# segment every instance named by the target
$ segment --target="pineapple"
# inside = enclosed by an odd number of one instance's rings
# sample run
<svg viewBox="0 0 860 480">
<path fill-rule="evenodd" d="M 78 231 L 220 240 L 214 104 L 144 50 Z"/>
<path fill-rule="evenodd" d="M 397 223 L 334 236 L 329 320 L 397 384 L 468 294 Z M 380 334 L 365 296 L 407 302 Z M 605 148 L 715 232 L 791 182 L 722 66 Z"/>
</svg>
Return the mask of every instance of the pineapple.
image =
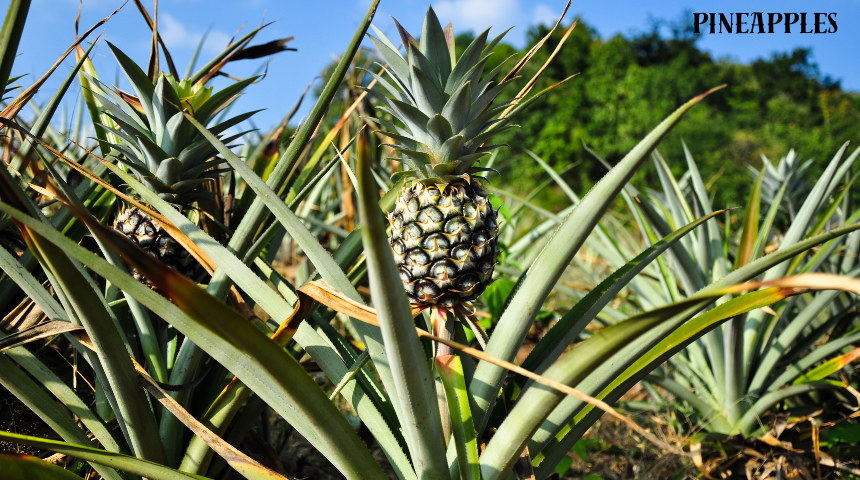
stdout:
<svg viewBox="0 0 860 480">
<path fill-rule="evenodd" d="M 108 138 L 115 137 L 119 143 L 105 142 L 119 162 L 127 166 L 130 173 L 178 210 L 186 212 L 196 200 L 205 195 L 196 188 L 211 180 L 223 171 L 215 168 L 224 161 L 216 157 L 216 151 L 185 118 L 180 109 L 190 113 L 205 126 L 216 114 L 234 100 L 243 88 L 253 82 L 253 78 L 241 81 L 213 94 L 213 88 L 184 81 L 178 82 L 172 76 L 160 74 L 154 84 L 138 66 L 116 47 L 107 43 L 134 89 L 136 96 L 109 88 L 93 77 L 88 76 L 93 85 L 99 85 L 107 97 L 92 92 L 105 108 L 106 113 L 120 128 L 115 129 L 105 125 L 96 125 L 108 133 Z M 199 265 L 158 223 L 136 207 L 123 205 L 115 218 L 113 227 L 168 266 L 189 277 L 195 276 Z M 210 128 L 211 132 L 216 135 L 252 116 L 252 112 L 232 118 Z M 139 272 L 132 270 L 133 277 L 148 283 Z M 223 140 L 228 143 L 238 138 L 240 134 Z"/>
<path fill-rule="evenodd" d="M 403 127 L 378 119 L 373 119 L 386 129 L 381 133 L 397 142 L 392 146 L 409 170 L 400 174 L 408 177 L 388 218 L 392 228 L 390 242 L 410 302 L 417 308 L 455 308 L 477 298 L 491 282 L 498 254 L 497 241 L 498 224 L 497 213 L 492 207 L 476 173 L 488 170 L 474 165 L 500 145 L 484 145 L 490 137 L 513 126 L 506 126 L 507 120 L 494 120 L 508 102 L 490 107 L 506 83 L 492 84 L 502 65 L 482 78 L 486 60 L 504 33 L 487 44 L 488 31 L 483 32 L 468 46 L 459 59 L 455 58 L 454 38 L 450 23 L 444 31 L 431 7 L 426 14 L 419 43 L 397 24 L 407 55 L 400 55 L 397 47 L 374 26 L 377 36 L 368 35 L 385 61 L 390 82 L 370 72 L 387 92 L 387 96 L 367 90 L 385 106 L 378 107 L 403 123 Z"/>
</svg>

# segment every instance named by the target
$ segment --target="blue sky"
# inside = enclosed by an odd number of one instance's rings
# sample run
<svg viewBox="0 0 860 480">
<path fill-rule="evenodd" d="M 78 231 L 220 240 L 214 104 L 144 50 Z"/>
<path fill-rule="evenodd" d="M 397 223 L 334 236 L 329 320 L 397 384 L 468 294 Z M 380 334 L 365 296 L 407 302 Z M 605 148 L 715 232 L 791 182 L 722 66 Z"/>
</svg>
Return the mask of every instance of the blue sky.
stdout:
<svg viewBox="0 0 860 480">
<path fill-rule="evenodd" d="M 293 36 L 290 46 L 299 51 L 282 53 L 270 59 L 267 78 L 261 83 L 250 87 L 236 110 L 268 109 L 255 117 L 255 123 L 263 129 L 273 125 L 291 109 L 308 83 L 336 56 L 343 52 L 370 3 L 366 0 L 243 0 L 160 0 L 159 5 L 159 29 L 181 73 L 185 71 L 194 50 L 205 32 L 209 32 L 201 57 L 204 61 L 223 49 L 237 30 L 248 31 L 264 21 L 279 20 L 258 34 L 258 42 Z M 821 72 L 841 81 L 844 88 L 860 91 L 860 68 L 854 48 L 860 43 L 860 0 L 838 0 L 823 2 L 782 1 L 778 2 L 674 0 L 655 2 L 622 0 L 598 2 L 574 1 L 568 13 L 568 19 L 580 15 L 605 38 L 620 33 L 627 34 L 648 29 L 652 18 L 676 20 L 686 8 L 695 12 L 835 12 L 839 28 L 837 33 L 820 35 L 795 33 L 705 35 L 698 45 L 715 55 L 743 62 L 798 47 L 811 47 Z M 522 46 L 529 25 L 554 22 L 566 3 L 560 0 L 443 0 L 432 3 L 443 23 L 453 22 L 455 30 L 480 30 L 493 26 L 496 32 L 511 25 L 518 25 L 507 37 L 515 46 Z M 78 9 L 78 0 L 33 0 L 13 74 L 31 73 L 22 81 L 25 86 L 43 74 L 74 40 L 74 19 Z M 102 28 L 103 37 L 115 44 L 143 66 L 148 58 L 150 33 L 133 3 L 129 3 Z M 394 32 L 390 16 L 395 16 L 409 31 L 418 32 L 428 0 L 382 0 L 374 23 L 386 33 Z M 122 3 L 117 0 L 84 0 L 81 21 L 82 32 Z M 117 73 L 115 62 L 104 44 L 96 46 L 94 63 L 103 80 L 114 83 Z M 264 64 L 262 60 L 248 60 L 228 65 L 224 71 L 237 76 L 248 76 Z M 45 101 L 73 65 L 73 60 L 67 60 L 43 89 L 38 99 Z M 77 89 L 66 97 L 69 103 L 79 101 Z M 311 105 L 307 101 L 298 115 L 307 114 Z M 5 11 L 9 0 L 0 0 L 0 8 Z M 152 0 L 143 0 L 152 12 Z M 120 88 L 127 85 L 120 78 Z"/>
</svg>

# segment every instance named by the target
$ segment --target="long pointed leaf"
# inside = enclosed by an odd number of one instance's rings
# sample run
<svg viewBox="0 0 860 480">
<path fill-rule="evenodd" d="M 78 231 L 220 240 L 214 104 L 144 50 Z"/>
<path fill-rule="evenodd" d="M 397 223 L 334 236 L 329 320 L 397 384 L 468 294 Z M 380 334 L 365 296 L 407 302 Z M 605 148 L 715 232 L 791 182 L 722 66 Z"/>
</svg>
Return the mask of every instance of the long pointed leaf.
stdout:
<svg viewBox="0 0 860 480">
<path fill-rule="evenodd" d="M 554 364 L 544 373 L 545 377 L 574 386 L 598 365 L 608 361 L 621 346 L 668 321 L 676 314 L 697 301 L 691 298 L 674 305 L 639 315 L 621 323 L 608 327 L 577 346 L 570 353 Z M 562 399 L 560 393 L 541 386 L 532 386 L 522 394 L 516 405 L 494 435 L 481 457 L 482 473 L 485 479 L 504 477 L 543 420 Z M 739 287 L 707 293 L 709 299 Z M 778 290 L 784 294 L 797 294 L 795 290 L 783 288 Z M 615 382 L 622 383 L 627 378 L 618 378 Z M 735 314 L 722 316 L 723 321 Z M 652 362 L 649 356 L 646 365 Z M 848 288 L 858 288 L 857 284 Z"/>
<path fill-rule="evenodd" d="M 370 152 L 366 137 L 360 136 L 357 146 L 359 210 L 363 223 L 362 236 L 367 262 L 371 293 L 380 321 L 386 356 L 393 376 L 393 384 L 385 386 L 394 387 L 392 399 L 401 401 L 399 414 L 414 466 L 419 478 L 446 479 L 448 475 L 440 414 L 433 389 L 433 378 L 422 347 L 416 334 L 410 306 L 387 239 L 385 222 L 378 208 L 377 188 L 370 171 Z"/>
<path fill-rule="evenodd" d="M 304 225 L 301 221 L 260 177 L 255 174 L 246 164 L 194 119 L 187 117 L 192 124 L 213 144 L 227 161 L 243 178 L 254 191 L 262 202 L 276 217 L 300 246 L 323 278 L 333 286 L 353 300 L 361 301 L 358 293 L 341 268 Z M 385 386 L 391 389 L 394 384 L 384 350 L 381 331 L 371 326 L 359 323 L 354 325 L 370 351 L 372 358 Z M 395 411 L 400 406 L 394 401 Z"/>
<path fill-rule="evenodd" d="M 152 80 L 149 79 L 144 71 L 138 66 L 123 52 L 111 43 L 106 41 L 107 44 L 133 88 L 139 99 L 147 119 L 156 119 L 156 113 L 153 109 L 154 86 Z M 161 127 L 157 121 L 155 125 L 150 125 L 150 128 L 154 130 Z"/>
<path fill-rule="evenodd" d="M 70 415 L 51 398 L 37 383 L 18 368 L 7 355 L 0 354 L 0 383 L 11 393 L 35 413 L 66 441 L 92 445 L 86 434 L 75 422 Z M 96 466 L 96 470 L 106 478 L 118 480 L 122 477 L 113 469 Z M 3 478 L 7 478 L 4 473 Z"/>
<path fill-rule="evenodd" d="M 33 456 L 20 454 L 6 453 L 0 453 L 0 472 L 5 480 L 80 480 L 80 477 L 72 472 L 59 466 Z"/>
<path fill-rule="evenodd" d="M 660 124 L 642 141 L 586 195 L 560 227 L 519 283 L 513 298 L 498 323 L 487 347 L 488 353 L 506 360 L 513 359 L 544 301 L 569 262 L 578 250 L 608 207 L 649 154 L 686 112 L 714 90 L 710 90 L 686 103 Z M 482 432 L 506 372 L 495 365 L 483 363 L 478 365 L 470 387 L 477 409 L 474 413 L 477 431 Z"/>
<path fill-rule="evenodd" d="M 586 394 L 604 397 L 609 401 L 615 401 L 649 372 L 644 372 L 628 380 L 615 389 L 607 393 L 606 388 L 613 380 L 670 333 L 686 322 L 709 304 L 712 300 L 703 300 L 675 316 L 671 321 L 633 341 L 619 352 L 625 360 L 601 365 L 584 381 L 577 387 Z M 831 231 L 813 238 L 801 241 L 784 250 L 774 252 L 726 275 L 699 292 L 697 296 L 713 293 L 727 286 L 748 280 L 789 259 L 800 252 L 860 229 L 860 224 L 855 223 Z M 586 405 L 577 399 L 566 399 L 552 413 L 542 427 L 550 432 L 551 436 L 565 437 L 565 445 L 576 440 L 565 436 L 569 428 L 568 423 Z M 584 434 L 587 427 L 583 425 L 584 430 L 577 426 L 577 435 Z M 599 416 L 588 415 L 592 424 Z M 560 451 L 553 447 L 555 454 L 560 455 Z M 537 449 L 529 449 L 536 454 Z"/>
<path fill-rule="evenodd" d="M 4 353 L 30 373 L 36 380 L 40 382 L 68 408 L 72 411 L 106 448 L 112 451 L 119 451 L 120 447 L 109 431 L 102 422 L 77 395 L 31 352 L 23 348 L 16 348 Z M 69 322 L 70 320 L 61 307 L 26 269 L 22 268 L 20 264 L 5 250 L 0 250 L 0 266 L 22 289 L 49 318 L 55 321 Z M 89 351 L 82 347 L 84 355 Z"/>
<path fill-rule="evenodd" d="M 11 0 L 5 17 L 2 29 L 0 32 L 0 88 L 5 89 L 11 73 L 12 67 L 17 54 L 17 50 L 29 10 L 30 4 L 30 0 Z"/>
<path fill-rule="evenodd" d="M 621 268 L 616 271 L 593 289 L 557 322 L 549 332 L 545 335 L 523 363 L 524 368 L 542 371 L 552 364 L 574 340 L 581 331 L 623 288 L 651 262 L 682 237 L 722 211 L 718 211 L 696 220 L 655 243 Z"/>
<path fill-rule="evenodd" d="M 785 234 L 777 251 L 786 249 L 802 239 L 818 210 L 823 199 L 827 198 L 825 194 L 831 184 L 836 184 L 834 177 L 837 173 L 840 162 L 848 145 L 847 141 L 834 156 L 809 194 Z M 744 325 L 743 340 L 744 349 L 743 353 L 744 379 L 753 376 L 750 371 L 752 362 L 757 360 L 754 346 L 759 342 L 758 333 L 760 329 L 760 324 L 764 318 L 764 312 L 756 311 L 749 315 Z M 764 279 L 769 280 L 786 275 L 789 263 L 776 266 L 765 273 Z M 855 154 L 860 153 L 859 149 Z"/>
<path fill-rule="evenodd" d="M 405 443 L 400 434 L 396 419 L 387 398 L 377 399 L 385 396 L 380 385 L 372 378 L 364 382 L 359 372 L 359 382 L 349 382 L 343 387 L 342 395 L 350 404 L 370 430 L 388 458 L 399 478 L 407 480 L 418 479 L 403 449 Z M 348 356 L 352 349 L 344 340 L 340 351 L 335 344 L 334 336 L 337 332 L 328 333 L 323 330 L 318 331 L 304 321 L 295 333 L 296 342 L 303 347 L 321 367 L 332 382 L 340 383 L 351 367 L 344 363 L 343 357 L 354 363 L 358 359 Z M 283 296 L 290 301 L 298 301 L 295 291 L 280 275 L 260 258 L 256 258 L 254 264 L 268 280 L 272 282 Z M 393 425 L 387 422 L 392 418 Z M 342 352 L 343 358 L 337 353 Z"/>
<path fill-rule="evenodd" d="M 379 0 L 374 0 L 361 23 L 345 53 L 341 58 L 306 120 L 291 138 L 283 154 L 279 156 L 278 161 L 268 178 L 268 183 L 276 191 L 280 190 L 288 174 L 301 154 L 326 111 L 335 94 L 340 88 L 341 82 L 356 53 L 376 11 Z M 229 243 L 229 248 L 242 254 L 250 247 L 254 234 L 269 213 L 262 198 L 256 197 Z M 226 273 L 222 271 L 216 271 L 210 283 L 212 287 L 211 292 L 217 297 L 223 297 L 229 288 Z"/>
<path fill-rule="evenodd" d="M 88 220 L 90 227 L 101 236 L 105 242 L 119 249 L 122 256 L 130 261 L 166 293 L 170 295 L 175 304 L 63 236 L 7 205 L 0 203 L 1 210 L 56 244 L 122 289 L 129 292 L 142 303 L 167 321 L 222 364 L 230 365 L 232 372 L 250 387 L 350 478 L 385 478 L 356 433 L 294 358 L 286 353 L 237 313 L 209 295 L 188 279 L 145 254 L 119 233 Z"/>
<path fill-rule="evenodd" d="M 50 122 L 58 107 L 62 99 L 73 82 L 76 75 L 88 57 L 96 42 L 93 42 L 61 84 L 59 88 L 31 126 L 30 130 L 35 137 L 42 137 L 50 125 Z M 21 147 L 18 153 L 21 157 L 27 157 L 34 145 L 33 142 L 25 142 Z"/>
<path fill-rule="evenodd" d="M 43 236 L 18 223 L 28 245 L 42 264 L 55 278 L 58 283 L 57 288 L 62 289 L 96 346 L 96 352 L 103 368 L 106 378 L 100 380 L 108 382 L 116 399 L 115 409 L 122 428 L 135 454 L 157 461 L 165 461 L 164 449 L 160 442 L 152 440 L 157 430 L 154 416 L 146 397 L 143 393 L 121 335 L 103 298 L 99 295 L 90 279 L 84 278 L 85 273 L 71 261 L 64 251 L 46 240 Z M 5 201 L 23 203 L 16 193 L 6 172 L 2 171 L 0 175 L 0 197 Z M 32 217 L 27 218 L 56 234 L 60 234 Z"/>
<path fill-rule="evenodd" d="M 36 447 L 45 450 L 57 452 L 146 477 L 155 480 L 210 480 L 205 477 L 183 473 L 156 463 L 150 462 L 126 455 L 110 452 L 95 448 L 58 441 L 0 431 L 0 440 L 20 443 Z"/>
</svg>

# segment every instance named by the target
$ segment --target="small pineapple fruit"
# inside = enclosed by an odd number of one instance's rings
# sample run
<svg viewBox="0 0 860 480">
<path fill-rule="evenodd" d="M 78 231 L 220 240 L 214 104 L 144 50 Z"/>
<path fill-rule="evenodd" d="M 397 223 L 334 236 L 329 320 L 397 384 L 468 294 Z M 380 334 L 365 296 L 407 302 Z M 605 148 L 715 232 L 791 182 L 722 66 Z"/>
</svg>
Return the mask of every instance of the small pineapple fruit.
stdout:
<svg viewBox="0 0 860 480">
<path fill-rule="evenodd" d="M 123 205 L 114 220 L 113 228 L 124 234 L 144 250 L 158 259 L 167 266 L 189 277 L 196 275 L 198 265 L 194 258 L 182 246 L 166 233 L 160 225 L 148 215 L 136 207 Z M 134 278 L 150 286 L 151 282 L 140 274 L 137 269 L 132 268 L 131 273 Z"/>
<path fill-rule="evenodd" d="M 369 36 L 386 63 L 392 83 L 370 72 L 387 91 L 387 96 L 370 91 L 384 106 L 378 107 L 399 120 L 404 126 L 394 125 L 380 119 L 374 119 L 387 130 L 381 133 L 397 142 L 393 147 L 409 170 L 403 173 L 408 177 L 388 218 L 392 227 L 390 241 L 410 302 L 420 308 L 435 307 L 452 308 L 477 298 L 491 282 L 497 256 L 497 214 L 489 203 L 486 193 L 474 174 L 485 170 L 473 165 L 500 145 L 484 145 L 490 137 L 513 126 L 506 126 L 507 120 L 494 120 L 509 102 L 490 107 L 506 83 L 492 84 L 502 65 L 482 78 L 485 62 L 504 33 L 487 44 L 488 31 L 483 32 L 466 49 L 459 59 L 455 58 L 454 37 L 450 24 L 444 31 L 431 7 L 426 14 L 419 43 L 398 25 L 406 51 L 406 57 L 399 54 L 398 47 L 373 26 L 378 37 Z"/>
<path fill-rule="evenodd" d="M 107 43 L 133 88 L 136 96 L 113 90 L 90 76 L 93 85 L 99 85 L 108 98 L 94 91 L 94 95 L 103 105 L 106 113 L 120 128 L 115 129 L 105 125 L 96 125 L 119 142 L 106 144 L 113 150 L 113 155 L 140 181 L 180 211 L 185 212 L 202 194 L 197 187 L 221 174 L 223 170 L 215 168 L 224 161 L 216 156 L 216 150 L 185 118 L 182 111 L 188 112 L 203 125 L 207 125 L 218 113 L 235 99 L 244 87 L 253 82 L 254 78 L 243 80 L 213 94 L 213 89 L 200 85 L 191 85 L 185 80 L 178 82 L 169 75 L 160 75 L 154 85 L 136 64 L 116 47 Z M 199 265 L 158 223 L 136 207 L 124 206 L 115 217 L 114 228 L 124 234 L 149 253 L 170 267 L 189 277 L 194 275 Z M 218 135 L 251 116 L 255 111 L 232 118 L 210 128 L 213 134 Z M 147 283 L 138 272 L 132 270 L 134 277 Z M 240 134 L 223 140 L 227 144 L 238 138 Z"/>
</svg>

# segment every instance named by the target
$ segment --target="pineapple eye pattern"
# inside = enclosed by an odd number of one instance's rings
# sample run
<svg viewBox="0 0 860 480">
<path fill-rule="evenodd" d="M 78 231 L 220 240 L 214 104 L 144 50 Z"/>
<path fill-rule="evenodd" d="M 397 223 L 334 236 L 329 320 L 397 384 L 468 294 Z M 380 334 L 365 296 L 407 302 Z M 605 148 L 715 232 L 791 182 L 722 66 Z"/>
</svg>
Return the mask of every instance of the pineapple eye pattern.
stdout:
<svg viewBox="0 0 860 480">
<path fill-rule="evenodd" d="M 480 174 L 488 169 L 475 166 L 502 145 L 492 143 L 491 137 L 515 126 L 509 124 L 511 117 L 497 118 L 500 112 L 493 106 L 509 82 L 498 77 L 500 68 L 484 72 L 486 55 L 498 44 L 504 34 L 490 40 L 485 30 L 459 55 L 453 55 L 453 48 L 444 48 L 446 35 L 431 8 L 425 20 L 420 44 L 401 28 L 401 39 L 393 42 L 377 29 L 368 36 L 387 66 L 388 81 L 380 82 L 380 88 L 365 91 L 378 101 L 378 110 L 395 119 L 393 124 L 388 119 L 379 122 L 397 158 L 406 169 L 400 172 L 407 179 L 399 193 L 394 210 L 387 216 L 392 228 L 390 243 L 398 265 L 410 274 L 404 278 L 404 285 L 414 309 L 460 307 L 478 297 L 490 283 L 498 254 L 497 243 L 498 224 L 496 215 L 480 182 Z M 416 261 L 420 253 L 424 253 L 433 265 Z M 401 41 L 405 46 L 405 54 L 392 47 Z M 436 49 L 429 47 L 432 38 L 438 40 Z"/>
<path fill-rule="evenodd" d="M 411 303 L 420 307 L 435 306 L 448 308 L 476 299 L 490 283 L 498 255 L 497 240 L 498 225 L 495 212 L 490 204 L 482 187 L 472 179 L 441 189 L 418 182 L 403 190 L 392 213 L 387 217 L 393 229 L 389 240 Z"/>
</svg>

